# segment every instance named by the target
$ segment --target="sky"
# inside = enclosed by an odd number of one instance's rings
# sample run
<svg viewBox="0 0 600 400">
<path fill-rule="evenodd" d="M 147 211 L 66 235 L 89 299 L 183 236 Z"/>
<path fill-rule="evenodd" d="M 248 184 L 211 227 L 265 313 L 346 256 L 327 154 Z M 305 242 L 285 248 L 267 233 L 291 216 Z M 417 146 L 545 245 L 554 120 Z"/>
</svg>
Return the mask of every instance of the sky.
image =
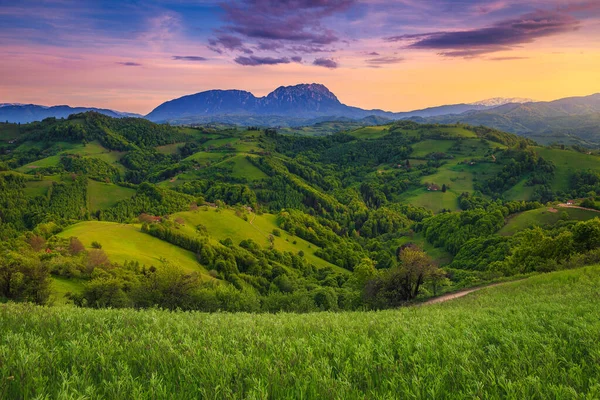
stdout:
<svg viewBox="0 0 600 400">
<path fill-rule="evenodd" d="M 467 103 L 493 97 L 524 97 L 542 101 L 600 92 L 600 0 L 239 0 L 235 1 L 187 0 L 122 1 L 112 0 L 0 0 L 0 103 L 29 103 L 47 105 L 93 106 L 146 114 L 162 102 L 185 95 L 213 89 L 242 89 L 262 97 L 278 87 L 303 83 L 323 83 L 344 103 L 364 108 L 404 111 L 445 104 Z"/>
</svg>

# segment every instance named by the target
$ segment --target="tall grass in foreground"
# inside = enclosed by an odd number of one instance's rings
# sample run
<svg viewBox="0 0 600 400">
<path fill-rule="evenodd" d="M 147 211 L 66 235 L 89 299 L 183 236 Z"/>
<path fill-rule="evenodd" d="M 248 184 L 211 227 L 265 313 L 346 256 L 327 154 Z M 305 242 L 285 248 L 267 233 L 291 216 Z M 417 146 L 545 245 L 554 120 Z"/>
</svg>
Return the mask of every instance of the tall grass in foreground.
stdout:
<svg viewBox="0 0 600 400">
<path fill-rule="evenodd" d="M 0 399 L 32 398 L 183 399 L 212 398 L 305 398 L 368 399 L 391 398 L 489 398 L 540 399 L 600 398 L 600 266 L 581 269 L 553 273 L 482 290 L 461 299 L 438 305 L 409 308 L 393 311 L 270 315 L 181 313 L 177 312 L 51 308 L 12 304 L 0 305 Z"/>
</svg>

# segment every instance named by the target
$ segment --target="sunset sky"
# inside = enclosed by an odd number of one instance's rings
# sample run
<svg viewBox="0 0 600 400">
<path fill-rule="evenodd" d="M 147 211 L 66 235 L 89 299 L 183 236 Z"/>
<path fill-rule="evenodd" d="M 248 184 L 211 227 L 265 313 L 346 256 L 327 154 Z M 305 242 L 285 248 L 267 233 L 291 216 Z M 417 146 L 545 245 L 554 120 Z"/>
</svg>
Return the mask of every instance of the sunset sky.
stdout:
<svg viewBox="0 0 600 400">
<path fill-rule="evenodd" d="M 313 82 L 324 84 L 346 104 L 367 108 L 403 111 L 444 104 L 471 102 L 492 97 L 525 97 L 542 100 L 600 92 L 600 0 L 505 0 L 491 1 L 469 0 L 364 0 L 247 0 L 222 2 L 203 0 L 142 1 L 0 0 L 0 103 L 13 102 L 49 105 L 95 106 L 145 114 L 164 101 L 187 94 L 213 89 L 243 89 L 261 97 L 279 86 Z"/>
</svg>

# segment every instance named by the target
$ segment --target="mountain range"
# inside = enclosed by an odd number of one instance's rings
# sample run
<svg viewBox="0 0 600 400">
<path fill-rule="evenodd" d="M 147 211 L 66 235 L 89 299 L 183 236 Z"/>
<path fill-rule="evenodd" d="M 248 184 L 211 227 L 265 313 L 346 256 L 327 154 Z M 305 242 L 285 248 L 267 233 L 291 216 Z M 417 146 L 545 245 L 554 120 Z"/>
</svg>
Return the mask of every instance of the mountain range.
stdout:
<svg viewBox="0 0 600 400">
<path fill-rule="evenodd" d="M 298 120 L 282 124 L 287 125 L 305 124 L 316 118 L 341 118 L 359 119 L 371 116 L 383 117 L 392 120 L 415 116 L 424 117 L 460 113 L 471 110 L 482 110 L 490 107 L 482 104 L 461 104 L 440 106 L 407 112 L 391 112 L 378 109 L 367 110 L 343 104 L 330 90 L 323 85 L 314 83 L 280 87 L 263 97 L 256 97 L 250 92 L 235 90 L 212 90 L 186 96 L 163 103 L 145 117 L 155 122 L 186 123 L 192 123 L 196 121 L 224 122 L 224 119 L 244 120 L 251 116 L 276 116 Z"/>
<path fill-rule="evenodd" d="M 156 122 L 175 124 L 197 124 L 220 123 L 247 126 L 291 127 L 310 126 L 330 121 L 342 123 L 372 125 L 400 119 L 410 119 L 418 122 L 439 123 L 463 122 L 473 125 L 482 125 L 528 137 L 541 143 L 551 143 L 578 144 L 589 147 L 600 147 L 600 94 L 582 97 L 571 97 L 548 102 L 536 102 L 530 99 L 518 98 L 493 98 L 468 104 L 463 103 L 433 107 L 406 112 L 394 112 L 377 109 L 363 109 L 343 104 L 325 85 L 313 83 L 279 87 L 264 97 L 257 97 L 248 91 L 236 90 L 211 90 L 185 96 L 165 102 L 145 116 L 106 109 L 86 107 L 50 106 L 10 103 L 0 104 L 0 121 L 27 123 L 50 117 L 65 118 L 71 114 L 89 111 L 94 111 L 113 117 L 141 117 Z"/>
<path fill-rule="evenodd" d="M 442 115 L 426 117 L 413 116 L 409 118 L 417 122 L 440 123 L 451 123 L 460 122 L 472 125 L 482 125 L 527 137 L 544 144 L 554 142 L 568 144 L 578 144 L 588 147 L 600 147 L 600 93 L 587 96 L 565 98 L 548 102 L 529 102 L 521 104 L 510 103 L 484 110 L 472 110 L 456 115 Z"/>
<path fill-rule="evenodd" d="M 40 121 L 46 118 L 52 117 L 59 118 L 66 118 L 70 115 L 90 111 L 94 111 L 109 116 L 117 118 L 128 117 L 143 117 L 142 115 L 133 113 L 121 112 L 113 110 L 90 107 L 71 107 L 67 105 L 47 106 L 31 104 L 9 103 L 0 103 L 0 121 L 5 121 L 17 123 L 28 123 L 36 121 Z"/>
</svg>

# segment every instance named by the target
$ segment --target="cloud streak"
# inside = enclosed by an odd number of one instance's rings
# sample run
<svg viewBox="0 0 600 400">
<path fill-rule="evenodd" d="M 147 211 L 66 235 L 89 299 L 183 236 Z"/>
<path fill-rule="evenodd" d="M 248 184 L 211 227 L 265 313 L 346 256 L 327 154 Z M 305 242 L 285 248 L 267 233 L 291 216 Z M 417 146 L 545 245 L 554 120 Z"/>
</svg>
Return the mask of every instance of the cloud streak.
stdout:
<svg viewBox="0 0 600 400">
<path fill-rule="evenodd" d="M 247 57 L 243 56 L 239 56 L 233 60 L 238 64 L 245 66 L 254 66 L 269 65 L 286 64 L 290 64 L 290 59 L 286 58 L 287 57 L 281 58 L 251 56 Z"/>
<path fill-rule="evenodd" d="M 200 62 L 209 60 L 205 57 L 199 56 L 172 56 L 173 61 L 174 60 L 181 61 L 189 61 Z"/>
<path fill-rule="evenodd" d="M 382 56 L 384 57 L 379 57 L 365 60 L 367 63 L 376 65 L 393 64 L 399 63 L 404 61 L 406 60 L 402 57 L 388 56 Z"/>
<path fill-rule="evenodd" d="M 142 64 L 135 62 L 117 62 L 116 64 L 123 66 L 132 67 L 142 66 Z"/>
<path fill-rule="evenodd" d="M 516 18 L 504 20 L 487 27 L 463 31 L 443 31 L 420 34 L 394 36 L 386 38 L 386 42 L 400 42 L 409 43 L 406 47 L 410 49 L 418 49 L 437 50 L 442 55 L 448 57 L 475 57 L 485 54 L 505 50 L 509 50 L 517 46 L 535 41 L 536 39 L 577 30 L 580 26 L 580 21 L 565 12 L 539 10 L 522 15 Z"/>
<path fill-rule="evenodd" d="M 318 58 L 313 61 L 313 65 L 318 66 L 325 67 L 331 69 L 339 68 L 338 67 L 338 63 L 335 61 L 331 59 L 323 58 Z"/>
</svg>

